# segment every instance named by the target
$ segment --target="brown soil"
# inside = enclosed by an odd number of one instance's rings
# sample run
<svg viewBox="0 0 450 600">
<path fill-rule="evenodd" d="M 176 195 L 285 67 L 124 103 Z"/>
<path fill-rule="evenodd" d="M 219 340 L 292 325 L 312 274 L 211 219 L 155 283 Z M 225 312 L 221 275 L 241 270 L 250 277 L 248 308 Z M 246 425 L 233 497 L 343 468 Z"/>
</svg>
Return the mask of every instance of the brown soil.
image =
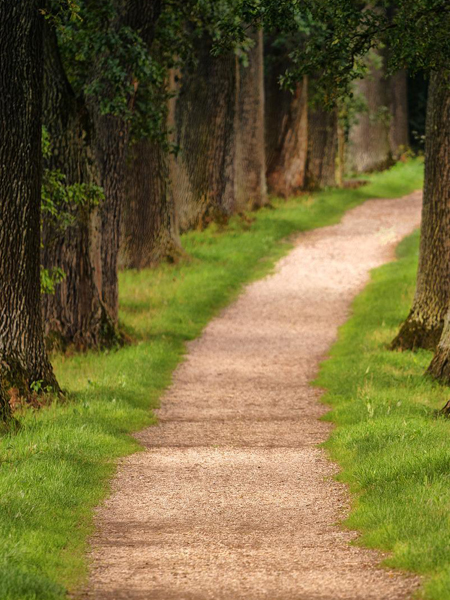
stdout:
<svg viewBox="0 0 450 600">
<path fill-rule="evenodd" d="M 163 398 L 159 426 L 148 428 L 137 436 L 147 450 L 123 460 L 113 485 L 113 493 L 97 515 L 98 531 L 93 540 L 92 569 L 89 586 L 82 597 L 103 600 L 341 600 L 408 599 L 420 581 L 380 567 L 382 554 L 350 545 L 357 535 L 338 526 L 350 507 L 346 487 L 331 478 L 338 471 L 317 445 L 328 437 L 331 425 L 318 420 L 326 409 L 318 402 L 321 392 L 309 385 L 337 335 L 337 328 L 348 318 L 351 301 L 368 281 L 370 269 L 393 259 L 395 244 L 419 225 L 421 197 L 419 192 L 398 200 L 372 200 L 346 214 L 340 224 L 301 235 L 295 248 L 278 264 L 275 273 L 247 287 L 238 300 L 208 325 L 200 339 L 190 344 L 186 360 L 175 372 L 172 386 Z"/>
</svg>

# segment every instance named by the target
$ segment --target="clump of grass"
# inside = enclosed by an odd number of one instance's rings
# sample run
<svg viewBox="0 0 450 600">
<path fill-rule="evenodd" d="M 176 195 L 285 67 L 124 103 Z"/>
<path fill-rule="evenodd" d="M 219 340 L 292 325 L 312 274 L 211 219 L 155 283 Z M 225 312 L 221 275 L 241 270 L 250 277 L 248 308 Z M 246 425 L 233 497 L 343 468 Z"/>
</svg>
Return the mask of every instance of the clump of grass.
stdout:
<svg viewBox="0 0 450 600">
<path fill-rule="evenodd" d="M 339 340 L 332 349 L 331 358 L 324 363 L 317 383 L 328 390 L 323 400 L 333 408 L 326 417 L 338 425 L 326 446 L 343 468 L 340 478 L 349 484 L 356 497 L 347 526 L 363 531 L 360 544 L 393 552 L 387 563 L 391 566 L 409 570 L 428 576 L 420 597 L 436 600 L 450 599 L 450 420 L 437 416 L 437 412 L 449 398 L 449 388 L 439 385 L 423 374 L 433 355 L 426 351 L 401 353 L 388 351 L 388 345 L 395 335 L 401 322 L 408 314 L 415 286 L 419 237 L 417 233 L 403 241 L 398 249 L 398 260 L 373 272 L 371 283 L 353 304 L 354 315 L 340 330 Z"/>
<path fill-rule="evenodd" d="M 40 411 L 29 410 L 18 416 L 22 426 L 17 433 L 0 438 L 0 599 L 5 600 L 52 600 L 64 597 L 66 590 L 80 584 L 88 571 L 85 556 L 88 536 L 92 531 L 93 508 L 105 497 L 118 457 L 140 450 L 130 433 L 154 422 L 151 409 L 157 406 L 159 397 L 170 382 L 173 370 L 183 357 L 186 342 L 197 337 L 210 319 L 237 295 L 243 284 L 268 272 L 276 260 L 291 248 L 287 239 L 291 234 L 337 222 L 345 211 L 369 197 L 393 197 L 409 193 L 422 185 L 422 163 L 412 161 L 371 177 L 368 186 L 353 190 L 330 190 L 286 201 L 273 200 L 274 209 L 263 209 L 252 215 L 253 221 L 234 217 L 226 227 L 211 226 L 204 232 L 193 232 L 183 236 L 183 246 L 190 259 L 177 265 L 163 265 L 153 270 L 124 272 L 120 277 L 120 317 L 123 327 L 137 343 L 114 351 L 54 357 L 53 363 L 60 383 L 68 393 L 68 401 L 51 405 Z"/>
</svg>

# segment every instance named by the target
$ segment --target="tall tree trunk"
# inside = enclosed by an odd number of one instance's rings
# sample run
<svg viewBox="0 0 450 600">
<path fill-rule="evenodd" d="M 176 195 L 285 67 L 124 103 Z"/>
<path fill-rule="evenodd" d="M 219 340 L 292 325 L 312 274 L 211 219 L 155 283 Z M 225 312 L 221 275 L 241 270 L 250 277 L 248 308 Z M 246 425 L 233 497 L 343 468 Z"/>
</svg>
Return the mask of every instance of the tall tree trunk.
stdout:
<svg viewBox="0 0 450 600">
<path fill-rule="evenodd" d="M 427 110 L 424 195 L 422 217 L 421 239 L 416 291 L 411 311 L 392 344 L 393 349 L 411 349 L 420 348 L 435 349 L 439 341 L 444 325 L 444 319 L 450 303 L 450 101 L 449 76 L 436 72 L 431 75 Z M 436 358 L 433 368 L 437 370 L 441 358 Z M 438 354 L 444 352 L 438 349 Z"/>
<path fill-rule="evenodd" d="M 203 226 L 212 220 L 224 221 L 234 212 L 236 205 L 236 134 L 238 83 L 236 57 L 231 52 L 214 58 L 211 54 L 211 42 L 204 37 L 197 46 L 198 60 L 196 68 L 188 68 L 178 76 L 179 93 L 175 109 L 175 140 L 180 150 L 171 167 L 175 202 L 180 221 L 180 229 L 184 231 L 193 227 Z"/>
<path fill-rule="evenodd" d="M 100 178 L 105 197 L 100 207 L 100 250 L 101 254 L 100 267 L 97 280 L 102 302 L 115 325 L 118 321 L 118 258 L 120 238 L 120 229 L 122 209 L 124 201 L 126 166 L 126 155 L 129 137 L 129 125 L 121 118 L 111 115 L 102 114 L 95 99 L 90 99 L 88 103 L 95 130 L 95 152 L 96 160 L 99 166 Z"/>
<path fill-rule="evenodd" d="M 390 106 L 391 118 L 389 136 L 391 151 L 394 158 L 398 158 L 409 146 L 408 104 L 408 89 L 407 74 L 405 70 L 401 70 L 391 76 L 389 81 L 390 95 Z"/>
<path fill-rule="evenodd" d="M 266 44 L 266 53 L 270 59 L 265 72 L 266 111 L 265 116 L 265 132 L 267 175 L 267 183 L 270 192 L 278 196 L 287 197 L 295 194 L 304 189 L 306 170 L 308 135 L 308 81 L 305 76 L 302 83 L 297 84 L 294 94 L 280 88 L 279 78 L 287 68 L 288 62 L 285 51 L 280 54 L 278 49 L 273 47 L 269 38 Z"/>
<path fill-rule="evenodd" d="M 1 54 L 0 79 L 2 86 L 0 97 L 0 119 L 3 129 L 0 141 L 0 309 L 0 419 L 8 418 L 7 389 L 16 388 L 19 394 L 29 395 L 31 384 L 38 382 L 41 387 L 51 386 L 55 391 L 59 389 L 45 350 L 40 299 L 40 259 L 41 143 L 43 59 L 42 22 L 37 2 L 4 2 L 0 2 L 0 48 Z"/>
<path fill-rule="evenodd" d="M 328 111 L 318 107 L 309 109 L 308 128 L 308 146 L 307 165 L 305 183 L 308 188 L 311 189 L 336 185 L 336 163 L 338 148 L 338 121 L 337 110 Z"/>
<path fill-rule="evenodd" d="M 100 173 L 101 182 L 105 195 L 105 199 L 100 208 L 101 240 L 101 271 L 99 279 L 101 298 L 115 324 L 118 319 L 118 265 L 122 212 L 125 201 L 125 185 L 127 152 L 130 133 L 130 123 L 123 118 L 110 114 L 105 114 L 101 111 L 98 98 L 90 96 L 88 104 L 95 131 L 95 151 Z M 162 0 L 115 0 L 117 13 L 110 27 L 118 30 L 128 27 L 138 33 L 149 49 L 153 42 L 156 24 L 161 12 Z M 115 87 L 103 79 L 106 96 L 113 98 L 116 92 Z M 93 77 L 101 81 L 103 76 L 100 65 L 93 64 Z M 126 99 L 131 109 L 134 96 Z M 131 82 L 133 73 L 129 73 Z"/>
<path fill-rule="evenodd" d="M 182 253 L 174 202 L 169 177 L 169 156 L 160 143 L 147 140 L 142 140 L 132 146 L 128 162 L 126 186 L 127 201 L 124 206 L 120 263 L 122 267 L 140 269 L 152 266 L 164 260 L 176 261 Z"/>
<path fill-rule="evenodd" d="M 267 190 L 265 172 L 264 113 L 264 69 L 263 46 L 263 34 L 262 30 L 253 31 L 251 36 L 255 43 L 254 47 L 247 54 L 248 66 L 239 65 L 238 125 L 237 132 L 237 156 L 236 161 L 237 175 L 237 193 L 236 204 L 238 210 L 259 208 L 267 203 Z"/>
<path fill-rule="evenodd" d="M 305 77 L 302 83 L 298 83 L 294 93 L 290 100 L 289 107 L 281 124 L 278 143 L 268 166 L 268 183 L 270 191 L 274 194 L 284 197 L 292 196 L 303 189 L 305 184 L 308 138 L 308 91 L 307 78 Z"/>
<path fill-rule="evenodd" d="M 344 187 L 345 165 L 346 138 L 344 127 L 340 124 L 338 118 L 337 133 L 337 154 L 336 177 L 336 183 L 339 188 Z"/>
<path fill-rule="evenodd" d="M 389 139 L 390 121 L 390 102 L 387 83 L 385 78 L 384 67 L 374 64 L 377 55 L 374 55 L 369 70 L 369 75 L 364 79 L 355 82 L 355 92 L 363 97 L 367 105 L 367 111 L 358 116 L 358 121 L 350 130 L 348 150 L 348 160 L 350 169 L 358 173 L 372 171 L 384 168 L 391 162 L 391 147 Z M 382 56 L 378 55 L 377 61 L 383 60 Z"/>
<path fill-rule="evenodd" d="M 89 125 L 85 108 L 77 102 L 63 69 L 54 32 L 48 26 L 45 31 L 44 108 L 44 123 L 50 135 L 51 157 L 47 160 L 46 168 L 58 170 L 65 175 L 65 184 L 70 185 L 86 184 L 86 196 L 81 204 L 79 200 L 71 206 L 65 205 L 58 208 L 71 214 L 73 221 L 68 227 L 62 228 L 57 216 L 44 215 L 43 234 L 42 265 L 49 270 L 56 268 L 62 269 L 65 275 L 64 280 L 56 286 L 54 294 L 44 294 L 42 299 L 45 333 L 48 345 L 62 347 L 73 345 L 79 349 L 109 345 L 117 339 L 113 323 L 102 303 L 95 281 L 94 256 L 96 249 L 93 213 L 95 209 L 91 204 L 88 187 L 98 183 L 98 176 L 88 142 Z"/>
</svg>

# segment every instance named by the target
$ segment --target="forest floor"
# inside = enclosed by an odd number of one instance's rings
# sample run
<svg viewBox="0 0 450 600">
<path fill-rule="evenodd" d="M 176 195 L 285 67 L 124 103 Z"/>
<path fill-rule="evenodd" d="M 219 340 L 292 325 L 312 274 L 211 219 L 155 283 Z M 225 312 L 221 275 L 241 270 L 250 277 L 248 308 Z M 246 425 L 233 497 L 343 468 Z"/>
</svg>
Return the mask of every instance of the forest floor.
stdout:
<svg viewBox="0 0 450 600">
<path fill-rule="evenodd" d="M 199 339 L 190 343 L 185 361 L 178 367 L 158 411 L 158 425 L 145 429 L 137 437 L 146 450 L 122 460 L 112 493 L 97 515 L 97 531 L 93 539 L 93 566 L 89 585 L 83 596 L 103 600 L 207 600 L 265 600 L 324 599 L 373 600 L 409 598 L 419 584 L 419 579 L 380 567 L 381 554 L 350 543 L 356 535 L 338 525 L 349 513 L 349 499 L 346 487 L 332 477 L 338 471 L 318 445 L 329 437 L 331 424 L 319 420 L 327 410 L 318 400 L 322 392 L 311 384 L 340 327 L 347 319 L 353 298 L 369 280 L 370 270 L 394 258 L 396 244 L 420 224 L 421 192 L 399 199 L 371 200 L 347 212 L 339 224 L 302 234 L 289 254 L 278 263 L 274 273 L 248 286 L 237 301 L 210 322 Z"/>
</svg>

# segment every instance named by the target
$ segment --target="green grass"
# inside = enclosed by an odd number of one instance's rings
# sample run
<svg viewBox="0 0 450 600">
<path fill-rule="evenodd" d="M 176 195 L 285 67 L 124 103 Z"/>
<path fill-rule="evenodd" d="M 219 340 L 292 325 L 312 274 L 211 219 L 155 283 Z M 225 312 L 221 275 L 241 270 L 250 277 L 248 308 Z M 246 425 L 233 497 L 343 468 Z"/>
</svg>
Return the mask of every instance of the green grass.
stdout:
<svg viewBox="0 0 450 600">
<path fill-rule="evenodd" d="M 293 233 L 337 222 L 345 211 L 369 197 L 389 197 L 403 195 L 421 186 L 423 169 L 420 161 L 412 161 L 375 176 L 366 187 L 349 191 L 331 190 L 287 201 L 274 201 L 275 210 L 267 208 L 252 215 L 253 223 L 235 217 L 224 230 L 213 226 L 203 233 L 193 232 L 183 236 L 183 246 L 192 259 L 176 266 L 164 265 L 154 270 L 122 273 L 120 281 L 121 303 L 120 319 L 124 327 L 136 340 L 135 344 L 116 351 L 53 358 L 58 380 L 69 393 L 66 403 L 57 403 L 38 412 L 29 411 L 21 417 L 22 427 L 18 433 L 0 439 L 0 599 L 5 600 L 57 599 L 64 596 L 66 590 L 80 584 L 86 576 L 87 564 L 85 557 L 88 536 L 92 530 L 93 507 L 105 497 L 118 458 L 140 449 L 129 433 L 155 422 L 150 409 L 157 406 L 158 398 L 170 382 L 172 371 L 183 357 L 186 342 L 197 337 L 210 319 L 237 295 L 243 284 L 268 272 L 276 260 L 291 247 L 285 239 Z"/>
<path fill-rule="evenodd" d="M 423 374 L 433 356 L 428 352 L 406 353 L 390 352 L 387 347 L 410 308 L 415 285 L 419 237 L 418 232 L 402 242 L 398 249 L 398 261 L 374 270 L 370 284 L 354 303 L 352 317 L 341 329 L 338 341 L 332 349 L 331 358 L 323 363 L 317 383 L 328 390 L 323 400 L 333 408 L 326 417 L 338 425 L 326 446 L 343 468 L 340 478 L 349 484 L 355 499 L 348 526 L 363 532 L 360 542 L 364 545 L 391 551 L 393 556 L 386 562 L 391 566 L 409 570 L 429 576 L 419 596 L 435 600 L 448 600 L 450 596 L 450 421 L 436 415 L 436 409 L 442 408 L 449 397 L 449 388 L 440 386 Z"/>
</svg>

